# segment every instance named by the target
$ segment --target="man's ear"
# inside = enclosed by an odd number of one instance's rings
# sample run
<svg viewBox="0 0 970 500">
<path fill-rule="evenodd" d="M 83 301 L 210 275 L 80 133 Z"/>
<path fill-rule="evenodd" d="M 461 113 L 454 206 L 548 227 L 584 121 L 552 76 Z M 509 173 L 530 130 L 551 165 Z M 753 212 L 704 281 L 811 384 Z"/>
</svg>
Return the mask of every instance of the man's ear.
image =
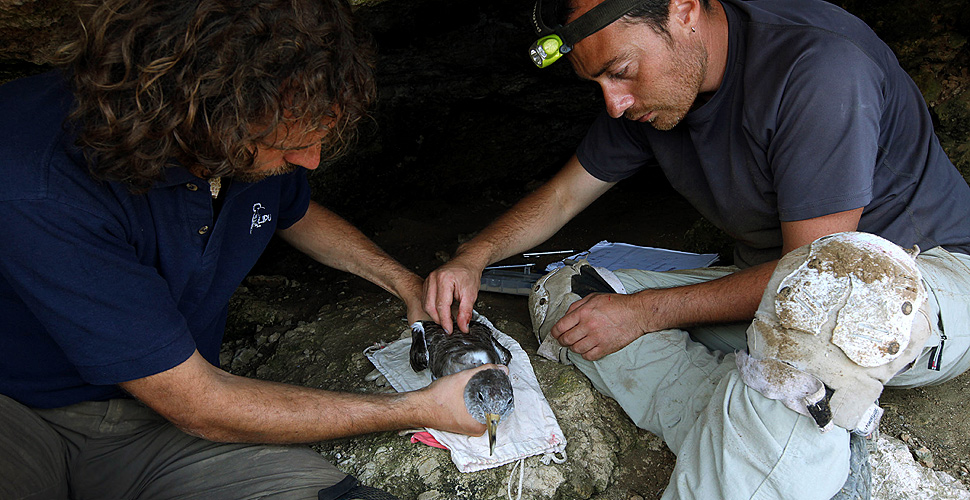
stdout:
<svg viewBox="0 0 970 500">
<path fill-rule="evenodd" d="M 670 0 L 668 25 L 671 31 L 676 30 L 683 30 L 690 31 L 697 23 L 702 7 L 699 0 Z"/>
</svg>

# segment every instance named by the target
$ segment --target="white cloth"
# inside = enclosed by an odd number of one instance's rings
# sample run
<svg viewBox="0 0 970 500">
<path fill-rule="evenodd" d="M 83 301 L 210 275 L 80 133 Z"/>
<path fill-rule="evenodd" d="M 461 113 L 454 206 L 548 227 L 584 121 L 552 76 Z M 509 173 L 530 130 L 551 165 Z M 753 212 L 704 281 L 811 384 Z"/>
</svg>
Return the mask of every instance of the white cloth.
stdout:
<svg viewBox="0 0 970 500">
<path fill-rule="evenodd" d="M 499 466 L 537 454 L 552 455 L 564 453 L 566 440 L 557 420 L 540 388 L 527 354 L 515 340 L 498 330 L 484 317 L 476 314 L 476 319 L 490 328 L 498 341 L 513 354 L 509 368 L 515 403 L 514 411 L 499 423 L 494 456 L 489 456 L 488 435 L 473 437 L 432 429 L 428 429 L 435 439 L 449 449 L 453 460 L 460 472 L 472 472 Z M 394 342 L 381 349 L 368 349 L 365 354 L 396 390 L 402 392 L 420 389 L 432 383 L 428 369 L 416 374 L 410 367 L 409 356 L 411 341 L 409 337 Z"/>
</svg>

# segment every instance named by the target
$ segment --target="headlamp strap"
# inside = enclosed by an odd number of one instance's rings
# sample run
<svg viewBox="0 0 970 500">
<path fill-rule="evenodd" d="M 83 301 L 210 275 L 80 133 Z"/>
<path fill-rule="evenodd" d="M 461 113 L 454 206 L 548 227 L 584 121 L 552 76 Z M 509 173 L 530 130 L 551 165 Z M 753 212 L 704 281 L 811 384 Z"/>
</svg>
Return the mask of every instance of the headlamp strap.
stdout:
<svg viewBox="0 0 970 500">
<path fill-rule="evenodd" d="M 534 21 L 538 34 L 543 35 L 543 31 L 548 32 L 553 32 L 559 35 L 565 45 L 571 49 L 574 44 L 607 26 L 632 10 L 644 0 L 606 0 L 594 7 L 574 21 L 556 29 L 549 29 L 541 20 L 541 0 L 538 0 L 534 13 Z"/>
</svg>

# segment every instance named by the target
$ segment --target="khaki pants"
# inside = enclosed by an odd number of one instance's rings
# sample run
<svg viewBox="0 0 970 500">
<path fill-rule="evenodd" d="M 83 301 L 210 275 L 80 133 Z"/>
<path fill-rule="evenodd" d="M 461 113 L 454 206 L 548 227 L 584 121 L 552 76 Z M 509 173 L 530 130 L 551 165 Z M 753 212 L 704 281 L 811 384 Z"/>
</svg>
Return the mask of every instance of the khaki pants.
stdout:
<svg viewBox="0 0 970 500">
<path fill-rule="evenodd" d="M 599 391 L 615 399 L 638 426 L 660 436 L 678 457 L 670 482 L 663 495 L 663 499 L 829 499 L 837 493 L 847 478 L 849 458 L 848 432 L 838 427 L 822 434 L 812 419 L 805 417 L 745 386 L 735 365 L 734 351 L 746 349 L 745 333 L 748 323 L 655 332 L 643 336 L 619 351 L 591 363 L 568 351 L 567 358 L 581 370 Z M 964 372 L 970 364 L 970 257 L 935 248 L 920 255 L 917 261 L 927 286 L 929 311 L 938 319 L 922 355 L 911 369 L 893 378 L 887 385 L 905 387 L 942 383 Z M 737 270 L 730 267 L 668 272 L 621 270 L 615 273 L 629 293 L 649 288 L 666 288 L 712 280 Z M 946 337 L 940 371 L 927 369 L 927 364 L 944 333 Z M 546 320 L 555 321 L 565 313 L 569 304 L 562 304 Z"/>
<path fill-rule="evenodd" d="M 103 402 L 87 402 L 56 409 L 30 409 L 0 394 L 0 498 L 5 500 L 32 499 L 54 500 L 65 499 L 234 499 L 260 498 L 285 499 L 317 499 L 320 491 L 348 477 L 307 446 L 276 446 L 215 443 L 187 435 L 150 409 L 135 400 L 120 399 Z"/>
</svg>

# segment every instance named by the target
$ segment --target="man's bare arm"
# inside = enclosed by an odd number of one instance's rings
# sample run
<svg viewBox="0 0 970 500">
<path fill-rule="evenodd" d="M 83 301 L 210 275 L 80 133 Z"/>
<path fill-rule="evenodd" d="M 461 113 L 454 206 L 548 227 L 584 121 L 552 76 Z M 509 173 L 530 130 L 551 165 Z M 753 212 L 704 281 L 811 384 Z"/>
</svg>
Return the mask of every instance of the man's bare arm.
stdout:
<svg viewBox="0 0 970 500">
<path fill-rule="evenodd" d="M 567 314 L 552 328 L 551 333 L 560 343 L 589 360 L 595 360 L 620 349 L 645 333 L 673 328 L 682 328 L 694 325 L 749 320 L 753 317 L 778 260 L 746 269 L 718 279 L 693 285 L 662 289 L 649 289 L 630 295 L 606 294 L 591 295 L 574 303 Z M 826 235 L 856 229 L 863 209 L 859 208 L 813 219 L 781 223 L 784 242 L 783 254 Z"/>
<path fill-rule="evenodd" d="M 173 368 L 151 376 L 122 383 L 120 386 L 186 432 L 212 441 L 266 443 L 306 443 L 379 431 L 421 427 L 428 427 L 471 435 L 481 435 L 486 428 L 468 414 L 464 404 L 463 391 L 468 380 L 477 368 L 439 379 L 430 386 L 419 391 L 390 394 L 359 394 L 334 392 L 258 380 L 232 375 L 211 365 L 196 351 L 189 359 Z"/>
<path fill-rule="evenodd" d="M 453 259 L 430 274 L 425 282 L 424 307 L 431 317 L 449 331 L 452 323 L 452 302 L 459 301 L 457 320 L 460 329 L 466 332 L 479 289 L 482 271 L 488 265 L 533 247 L 546 240 L 614 184 L 601 181 L 586 172 L 574 155 L 553 178 L 522 200 L 484 229 L 474 238 L 459 247 Z"/>
<path fill-rule="evenodd" d="M 281 237 L 296 248 L 325 265 L 352 273 L 372 282 L 403 300 L 407 306 L 409 323 L 428 317 L 423 311 L 423 280 L 413 272 L 405 268 L 352 225 L 331 211 L 312 201 L 303 218 L 289 228 L 277 231 Z"/>
</svg>

